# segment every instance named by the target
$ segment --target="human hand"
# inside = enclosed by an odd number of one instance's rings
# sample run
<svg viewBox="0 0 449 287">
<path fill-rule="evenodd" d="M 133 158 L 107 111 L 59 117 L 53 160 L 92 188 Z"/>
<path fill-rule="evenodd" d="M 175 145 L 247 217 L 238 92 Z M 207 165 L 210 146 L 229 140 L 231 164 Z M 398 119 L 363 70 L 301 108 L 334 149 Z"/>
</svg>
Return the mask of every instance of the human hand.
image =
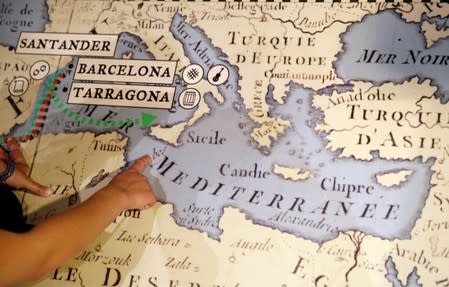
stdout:
<svg viewBox="0 0 449 287">
<path fill-rule="evenodd" d="M 9 158 L 15 165 L 15 170 L 12 174 L 4 183 L 12 187 L 19 189 L 24 189 L 29 192 L 39 196 L 48 196 L 52 194 L 52 192 L 49 188 L 44 186 L 37 183 L 28 176 L 29 170 L 29 166 L 26 161 L 17 142 L 13 139 L 7 142 L 9 153 L 2 149 L 0 149 L 0 158 L 7 159 Z M 0 171 L 6 170 L 6 164 L 4 161 L 0 161 Z"/>
<path fill-rule="evenodd" d="M 152 206 L 156 201 L 153 191 L 146 177 L 141 172 L 152 160 L 150 156 L 146 155 L 136 160 L 131 167 L 115 176 L 108 185 L 111 188 L 120 192 L 124 195 L 126 195 L 126 209 L 144 209 Z"/>
</svg>

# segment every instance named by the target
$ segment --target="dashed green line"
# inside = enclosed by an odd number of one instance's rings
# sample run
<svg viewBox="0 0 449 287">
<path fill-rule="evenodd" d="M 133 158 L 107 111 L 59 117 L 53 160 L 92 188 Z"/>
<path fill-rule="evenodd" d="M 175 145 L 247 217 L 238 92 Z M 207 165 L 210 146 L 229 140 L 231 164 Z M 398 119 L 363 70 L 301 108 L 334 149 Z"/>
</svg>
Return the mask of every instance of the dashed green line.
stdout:
<svg viewBox="0 0 449 287">
<path fill-rule="evenodd" d="M 104 120 L 100 119 L 95 119 L 91 117 L 83 116 L 70 110 L 58 96 L 55 91 L 56 87 L 55 83 L 59 82 L 58 78 L 64 78 L 65 76 L 63 67 L 57 70 L 58 71 L 50 75 L 44 82 L 44 87 L 42 88 L 42 92 L 36 101 L 36 106 L 34 109 L 34 116 L 31 125 L 32 129 L 21 135 L 13 137 L 19 142 L 25 142 L 39 136 L 45 124 L 45 118 L 52 103 L 68 117 L 79 122 L 83 125 L 94 125 L 97 127 L 103 126 L 105 128 L 112 127 L 112 128 L 119 127 L 124 127 L 125 123 L 128 127 L 141 125 L 142 128 L 146 128 L 158 118 L 155 115 L 143 112 L 141 113 L 140 117 L 136 117 L 135 119 Z M 8 137 L 0 136 L 0 144 L 5 143 L 8 139 Z M 37 121 L 41 121 L 38 126 Z M 43 111 L 41 113 L 41 107 Z"/>
</svg>

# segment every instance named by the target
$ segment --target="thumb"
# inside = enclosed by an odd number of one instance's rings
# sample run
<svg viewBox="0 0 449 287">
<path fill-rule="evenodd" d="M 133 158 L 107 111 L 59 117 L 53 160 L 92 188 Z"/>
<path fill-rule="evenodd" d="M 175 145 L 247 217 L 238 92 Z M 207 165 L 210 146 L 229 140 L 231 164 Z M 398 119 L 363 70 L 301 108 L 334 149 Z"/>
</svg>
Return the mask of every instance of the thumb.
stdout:
<svg viewBox="0 0 449 287">
<path fill-rule="evenodd" d="M 37 183 L 29 177 L 20 172 L 16 171 L 10 179 L 11 181 L 11 185 L 26 189 L 29 192 L 39 196 L 48 196 L 52 194 L 53 192 L 49 188 Z"/>
<path fill-rule="evenodd" d="M 30 192 L 36 195 L 41 196 L 49 196 L 53 193 L 51 189 L 35 182 L 35 181 L 34 181 L 30 179 L 23 184 L 25 184 L 24 188 Z"/>
</svg>

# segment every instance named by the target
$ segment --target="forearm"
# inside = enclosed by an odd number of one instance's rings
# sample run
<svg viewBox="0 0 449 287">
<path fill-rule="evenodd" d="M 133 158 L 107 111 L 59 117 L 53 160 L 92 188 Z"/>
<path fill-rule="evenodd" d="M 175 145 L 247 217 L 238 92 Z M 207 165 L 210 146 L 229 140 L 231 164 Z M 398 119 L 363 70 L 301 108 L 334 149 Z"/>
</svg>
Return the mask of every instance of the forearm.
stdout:
<svg viewBox="0 0 449 287">
<path fill-rule="evenodd" d="M 0 266 L 0 286 L 6 286 L 37 278 L 55 269 L 66 260 L 78 254 L 92 241 L 125 209 L 142 209 L 151 206 L 156 200 L 146 177 L 141 174 L 143 168 L 149 164 L 152 159 L 148 156 L 144 156 L 134 162 L 132 166 L 125 171 L 115 176 L 107 186 L 99 191 L 79 206 L 47 220 L 28 232 L 20 234 L 0 230 L 0 251 L 2 262 Z"/>
<path fill-rule="evenodd" d="M 43 259 L 43 273 L 48 272 L 56 268 L 66 260 L 76 255 L 100 234 L 119 214 L 126 207 L 126 196 L 121 192 L 115 190 L 108 186 L 98 192 L 81 205 L 52 218 L 35 227 L 29 234 L 31 242 L 42 244 L 39 248 L 42 253 L 35 257 Z"/>
<path fill-rule="evenodd" d="M 0 267 L 0 286 L 8 286 L 29 280 L 36 279 L 52 271 L 68 259 L 75 256 L 101 233 L 118 215 L 126 207 L 127 199 L 125 194 L 108 186 L 95 194 L 85 202 L 77 207 L 68 210 L 38 225 L 27 233 L 17 234 L 0 230 L 0 254 L 2 254 L 2 263 Z"/>
</svg>

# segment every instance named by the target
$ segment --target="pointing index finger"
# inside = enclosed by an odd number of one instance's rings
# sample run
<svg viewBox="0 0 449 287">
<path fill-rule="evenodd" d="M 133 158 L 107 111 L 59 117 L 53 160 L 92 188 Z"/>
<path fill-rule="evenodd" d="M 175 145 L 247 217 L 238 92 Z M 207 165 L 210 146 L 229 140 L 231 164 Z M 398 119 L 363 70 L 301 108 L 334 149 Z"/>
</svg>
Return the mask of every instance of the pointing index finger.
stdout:
<svg viewBox="0 0 449 287">
<path fill-rule="evenodd" d="M 131 165 L 130 169 L 135 169 L 136 171 L 141 172 L 146 166 L 150 164 L 152 160 L 151 156 L 147 155 L 145 155 L 138 159 Z"/>
</svg>

